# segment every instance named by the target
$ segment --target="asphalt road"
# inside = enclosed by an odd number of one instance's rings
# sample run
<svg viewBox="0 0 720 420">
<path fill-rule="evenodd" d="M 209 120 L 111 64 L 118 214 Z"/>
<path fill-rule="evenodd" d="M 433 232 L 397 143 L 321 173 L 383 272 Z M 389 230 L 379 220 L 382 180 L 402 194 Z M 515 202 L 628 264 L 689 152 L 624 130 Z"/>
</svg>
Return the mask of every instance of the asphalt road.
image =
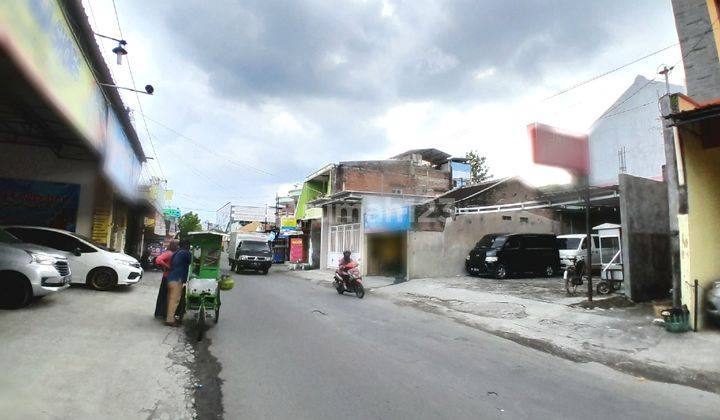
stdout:
<svg viewBox="0 0 720 420">
<path fill-rule="evenodd" d="M 676 419 L 720 417 L 720 396 L 686 387 L 654 382 L 620 373 L 598 364 L 571 362 L 482 332 L 440 316 L 398 305 L 369 293 L 362 301 L 353 296 L 339 296 L 333 289 L 276 272 L 266 275 L 235 275 L 235 290 L 223 294 L 222 320 L 207 333 L 211 341 L 210 352 L 219 360 L 225 418 L 240 419 L 431 419 L 526 418 L 530 419 L 591 418 Z"/>
</svg>

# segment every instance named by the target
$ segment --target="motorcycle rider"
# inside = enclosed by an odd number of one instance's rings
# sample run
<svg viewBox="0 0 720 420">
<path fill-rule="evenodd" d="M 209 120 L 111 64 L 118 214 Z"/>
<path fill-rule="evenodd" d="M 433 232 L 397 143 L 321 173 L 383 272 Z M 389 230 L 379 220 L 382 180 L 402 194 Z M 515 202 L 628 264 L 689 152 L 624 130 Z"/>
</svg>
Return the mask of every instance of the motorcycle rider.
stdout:
<svg viewBox="0 0 720 420">
<path fill-rule="evenodd" d="M 349 278 L 349 274 L 347 266 L 355 262 L 351 257 L 351 251 L 347 250 L 343 252 L 343 257 L 339 260 L 339 264 L 338 269 L 341 275 L 346 282 Z"/>
</svg>

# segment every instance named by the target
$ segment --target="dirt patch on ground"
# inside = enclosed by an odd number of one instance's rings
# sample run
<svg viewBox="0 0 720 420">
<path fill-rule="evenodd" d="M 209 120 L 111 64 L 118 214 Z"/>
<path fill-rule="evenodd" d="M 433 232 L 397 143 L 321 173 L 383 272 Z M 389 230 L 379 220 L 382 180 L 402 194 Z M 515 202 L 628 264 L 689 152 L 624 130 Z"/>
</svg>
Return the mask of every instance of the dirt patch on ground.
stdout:
<svg viewBox="0 0 720 420">
<path fill-rule="evenodd" d="M 570 305 L 568 306 L 574 307 L 578 307 L 586 309 L 594 309 L 598 308 L 602 309 L 621 308 L 625 308 L 634 307 L 636 304 L 631 301 L 623 296 L 614 296 L 609 298 L 597 300 L 593 300 L 592 302 L 585 301 Z"/>
</svg>

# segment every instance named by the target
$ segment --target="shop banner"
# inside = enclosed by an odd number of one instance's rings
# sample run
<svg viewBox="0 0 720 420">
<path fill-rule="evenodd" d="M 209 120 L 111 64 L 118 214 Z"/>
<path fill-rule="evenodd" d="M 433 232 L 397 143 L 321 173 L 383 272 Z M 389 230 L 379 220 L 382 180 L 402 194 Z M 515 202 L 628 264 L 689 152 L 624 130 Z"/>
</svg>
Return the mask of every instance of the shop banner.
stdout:
<svg viewBox="0 0 720 420">
<path fill-rule="evenodd" d="M 284 216 L 282 217 L 281 218 L 281 224 L 280 228 L 282 232 L 296 231 L 297 229 L 297 220 L 292 216 Z"/>
<path fill-rule="evenodd" d="M 303 237 L 290 237 L 290 262 L 303 262 L 304 258 L 303 245 Z"/>
<path fill-rule="evenodd" d="M 411 225 L 411 214 L 409 205 L 400 207 L 380 208 L 373 211 L 367 211 L 363 217 L 365 231 L 370 232 L 378 232 L 401 231 L 408 230 Z"/>
<path fill-rule="evenodd" d="M 80 185 L 76 184 L 21 180 L 7 179 L 0 178 L 0 224 L 16 224 L 51 227 L 75 232 L 80 190 Z"/>
<path fill-rule="evenodd" d="M 167 234 L 166 227 L 166 222 L 164 218 L 160 213 L 156 213 L 155 218 L 154 234 L 160 236 L 164 236 Z"/>
<path fill-rule="evenodd" d="M 117 117 L 111 110 L 108 114 L 107 137 L 106 149 L 103 164 L 103 170 L 114 185 L 124 197 L 132 201 L 136 200 L 139 196 L 139 190 L 138 186 L 141 170 L 141 164 L 134 151 Z"/>
</svg>

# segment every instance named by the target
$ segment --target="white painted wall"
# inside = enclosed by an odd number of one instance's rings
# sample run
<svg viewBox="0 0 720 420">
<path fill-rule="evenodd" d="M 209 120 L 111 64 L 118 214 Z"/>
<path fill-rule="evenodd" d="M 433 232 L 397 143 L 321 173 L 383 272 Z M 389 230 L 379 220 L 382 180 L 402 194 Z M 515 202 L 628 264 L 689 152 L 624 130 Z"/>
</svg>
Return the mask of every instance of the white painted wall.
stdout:
<svg viewBox="0 0 720 420">
<path fill-rule="evenodd" d="M 618 152 L 624 145 L 626 152 L 626 173 L 635 176 L 659 179 L 662 175 L 662 167 L 665 163 L 661 116 L 657 100 L 666 93 L 665 83 L 658 81 L 651 82 L 639 75 L 634 82 L 606 112 L 604 117 L 600 117 L 594 124 L 589 133 L 590 159 L 590 178 L 593 185 L 618 185 L 619 163 Z M 682 86 L 670 85 L 670 92 L 685 92 Z"/>
</svg>

